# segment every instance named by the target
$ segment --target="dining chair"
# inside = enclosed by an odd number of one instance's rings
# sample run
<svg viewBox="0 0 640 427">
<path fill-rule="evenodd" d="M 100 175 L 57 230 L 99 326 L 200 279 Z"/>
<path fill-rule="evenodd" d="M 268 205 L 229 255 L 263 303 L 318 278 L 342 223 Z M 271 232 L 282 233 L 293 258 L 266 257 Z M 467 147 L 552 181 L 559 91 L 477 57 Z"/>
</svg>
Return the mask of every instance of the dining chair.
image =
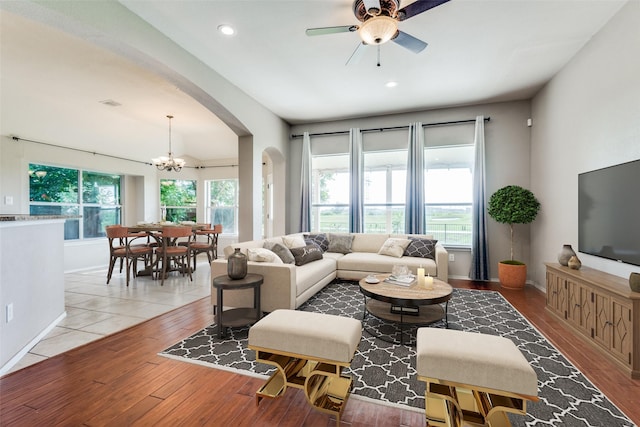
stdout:
<svg viewBox="0 0 640 427">
<path fill-rule="evenodd" d="M 214 260 L 218 258 L 218 239 L 223 230 L 223 228 L 222 224 L 215 224 L 213 228 L 214 231 L 213 236 L 214 243 L 213 258 Z"/>
<path fill-rule="evenodd" d="M 107 284 L 109 284 L 112 276 L 116 261 L 120 259 L 120 272 L 122 272 L 123 260 L 126 267 L 126 286 L 129 286 L 131 271 L 133 271 L 133 276 L 137 278 L 137 261 L 140 260 L 144 261 L 145 267 L 151 265 L 153 253 L 153 249 L 142 241 L 148 236 L 137 233 L 129 233 L 128 228 L 120 225 L 112 225 L 105 228 L 109 246 L 110 256 L 109 267 L 107 277 Z"/>
<path fill-rule="evenodd" d="M 194 232 L 196 238 L 203 235 L 206 240 L 194 240 L 189 247 L 190 249 L 193 260 L 193 270 L 196 271 L 196 256 L 201 253 L 206 253 L 209 264 L 215 259 L 214 255 L 216 250 L 217 242 L 217 237 L 215 227 L 211 229 L 211 224 L 198 224 L 200 225 L 204 225 L 204 228 L 198 229 Z"/>
<path fill-rule="evenodd" d="M 191 257 L 191 252 L 189 248 L 194 238 L 193 230 L 191 226 L 164 226 L 161 231 L 162 245 L 156 249 L 156 265 L 161 262 L 162 267 L 156 269 L 161 276 L 161 287 L 168 272 L 175 269 L 182 272 L 183 276 L 188 273 L 190 280 L 193 281 L 192 272 L 190 265 Z M 174 268 L 169 266 L 172 261 L 176 267 Z"/>
</svg>

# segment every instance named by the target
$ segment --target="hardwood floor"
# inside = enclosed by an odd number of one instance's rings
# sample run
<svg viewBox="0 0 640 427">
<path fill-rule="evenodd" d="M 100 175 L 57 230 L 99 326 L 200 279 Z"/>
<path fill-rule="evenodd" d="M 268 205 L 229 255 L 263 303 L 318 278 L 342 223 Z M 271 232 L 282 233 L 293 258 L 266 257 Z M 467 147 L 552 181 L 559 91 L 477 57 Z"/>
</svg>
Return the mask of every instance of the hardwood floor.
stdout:
<svg viewBox="0 0 640 427">
<path fill-rule="evenodd" d="M 0 426 L 70 425 L 103 426 L 143 425 L 278 426 L 331 426 L 336 424 L 335 419 L 310 409 L 301 390 L 290 390 L 281 399 L 265 400 L 256 408 L 254 394 L 263 381 L 259 379 L 160 357 L 157 353 L 213 322 L 209 297 L 205 298 L 139 325 L 10 374 L 0 379 Z M 522 291 L 501 290 L 497 284 L 486 284 L 460 280 L 451 280 L 453 287 L 498 290 L 602 391 L 636 423 L 640 423 L 640 381 L 627 378 L 615 366 L 587 344 L 564 329 L 545 310 L 545 295 L 537 289 L 528 287 Z M 403 410 L 354 399 L 349 400 L 341 421 L 344 426 L 425 426 L 424 413 Z"/>
</svg>

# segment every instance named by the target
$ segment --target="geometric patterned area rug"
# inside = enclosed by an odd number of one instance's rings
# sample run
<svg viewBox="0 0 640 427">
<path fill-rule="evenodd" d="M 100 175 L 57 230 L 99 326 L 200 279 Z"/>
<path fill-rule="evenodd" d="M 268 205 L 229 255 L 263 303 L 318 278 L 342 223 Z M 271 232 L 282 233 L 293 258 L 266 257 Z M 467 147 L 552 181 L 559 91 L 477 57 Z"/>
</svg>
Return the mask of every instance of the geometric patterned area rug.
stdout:
<svg viewBox="0 0 640 427">
<path fill-rule="evenodd" d="M 448 306 L 448 328 L 502 336 L 511 339 L 523 353 L 537 373 L 539 402 L 527 402 L 527 416 L 509 414 L 512 425 L 517 426 L 634 426 L 632 422 L 509 303 L 496 291 L 455 289 Z M 424 411 L 424 382 L 417 381 L 415 368 L 416 358 L 415 347 L 388 343 L 389 339 L 397 338 L 398 331 L 395 326 L 367 315 L 361 342 L 348 372 L 353 378 L 352 397 L 360 397 L 419 411 Z M 218 339 L 214 324 L 164 350 L 160 355 L 193 363 L 197 363 L 250 375 L 269 376 L 275 368 L 255 361 L 255 353 L 247 349 L 248 327 L 230 329 L 226 339 Z M 356 282 L 336 281 L 327 286 L 298 309 L 324 313 L 363 319 L 363 297 Z M 445 327 L 444 321 L 430 327 Z M 371 331 L 388 341 L 371 335 Z M 409 331 L 414 337 L 416 331 Z"/>
</svg>

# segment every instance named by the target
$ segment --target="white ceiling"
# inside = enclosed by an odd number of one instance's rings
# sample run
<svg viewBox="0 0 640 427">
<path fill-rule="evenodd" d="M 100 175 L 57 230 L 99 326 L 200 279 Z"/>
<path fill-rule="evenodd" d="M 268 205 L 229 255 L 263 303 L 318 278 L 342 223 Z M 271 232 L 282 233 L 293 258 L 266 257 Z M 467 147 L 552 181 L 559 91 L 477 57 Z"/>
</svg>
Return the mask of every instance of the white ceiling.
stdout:
<svg viewBox="0 0 640 427">
<path fill-rule="evenodd" d="M 376 67 L 376 49 L 370 46 L 357 64 L 344 65 L 359 42 L 357 32 L 308 37 L 305 28 L 357 24 L 350 0 L 275 0 L 151 1 L 121 0 L 122 4 L 282 118 L 292 124 L 488 102 L 531 98 L 621 7 L 627 0 L 454 0 L 398 24 L 401 30 L 430 43 L 422 53 L 415 54 L 392 42 L 381 46 L 381 67 Z M 75 134 L 102 150 L 133 149 L 142 160 L 162 154 L 168 147 L 167 114 L 174 114 L 174 152 L 203 160 L 236 156 L 237 147 L 227 151 L 236 136 L 208 111 L 167 82 L 87 42 L 3 11 L 1 19 L 3 134 L 14 133 L 28 139 L 34 122 L 48 124 L 47 140 L 61 141 L 70 130 L 56 130 L 56 126 L 69 126 L 71 116 Z M 234 25 L 238 33 L 232 37 L 223 36 L 216 29 L 222 23 Z M 119 107 L 106 107 L 98 102 L 109 98 L 123 104 Z M 399 86 L 389 89 L 384 84 L 391 79 Z"/>
</svg>

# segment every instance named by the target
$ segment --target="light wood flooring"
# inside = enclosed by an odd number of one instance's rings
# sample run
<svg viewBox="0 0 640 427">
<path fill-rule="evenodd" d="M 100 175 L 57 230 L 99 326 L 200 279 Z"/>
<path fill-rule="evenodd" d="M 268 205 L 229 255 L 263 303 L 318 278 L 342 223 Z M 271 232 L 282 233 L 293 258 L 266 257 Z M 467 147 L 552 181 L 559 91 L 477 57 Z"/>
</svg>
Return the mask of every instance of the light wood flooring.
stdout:
<svg viewBox="0 0 640 427">
<path fill-rule="evenodd" d="M 236 426 L 332 426 L 337 423 L 333 418 L 310 409 L 306 403 L 302 391 L 289 389 L 283 398 L 264 401 L 256 408 L 254 394 L 263 380 L 161 357 L 157 353 L 213 322 L 209 298 L 204 298 L 138 325 L 12 373 L 0 379 L 0 426 L 64 425 L 69 426 L 181 425 Z M 502 291 L 497 284 L 484 285 L 462 280 L 451 280 L 453 286 L 464 288 L 484 288 L 498 290 L 602 391 L 636 423 L 640 423 L 640 381 L 627 378 L 611 363 L 588 345 L 558 324 L 545 310 L 545 295 L 537 289 L 528 286 L 524 291 Z M 352 398 L 348 401 L 341 424 L 345 426 L 425 426 L 423 413 L 389 407 Z"/>
</svg>

